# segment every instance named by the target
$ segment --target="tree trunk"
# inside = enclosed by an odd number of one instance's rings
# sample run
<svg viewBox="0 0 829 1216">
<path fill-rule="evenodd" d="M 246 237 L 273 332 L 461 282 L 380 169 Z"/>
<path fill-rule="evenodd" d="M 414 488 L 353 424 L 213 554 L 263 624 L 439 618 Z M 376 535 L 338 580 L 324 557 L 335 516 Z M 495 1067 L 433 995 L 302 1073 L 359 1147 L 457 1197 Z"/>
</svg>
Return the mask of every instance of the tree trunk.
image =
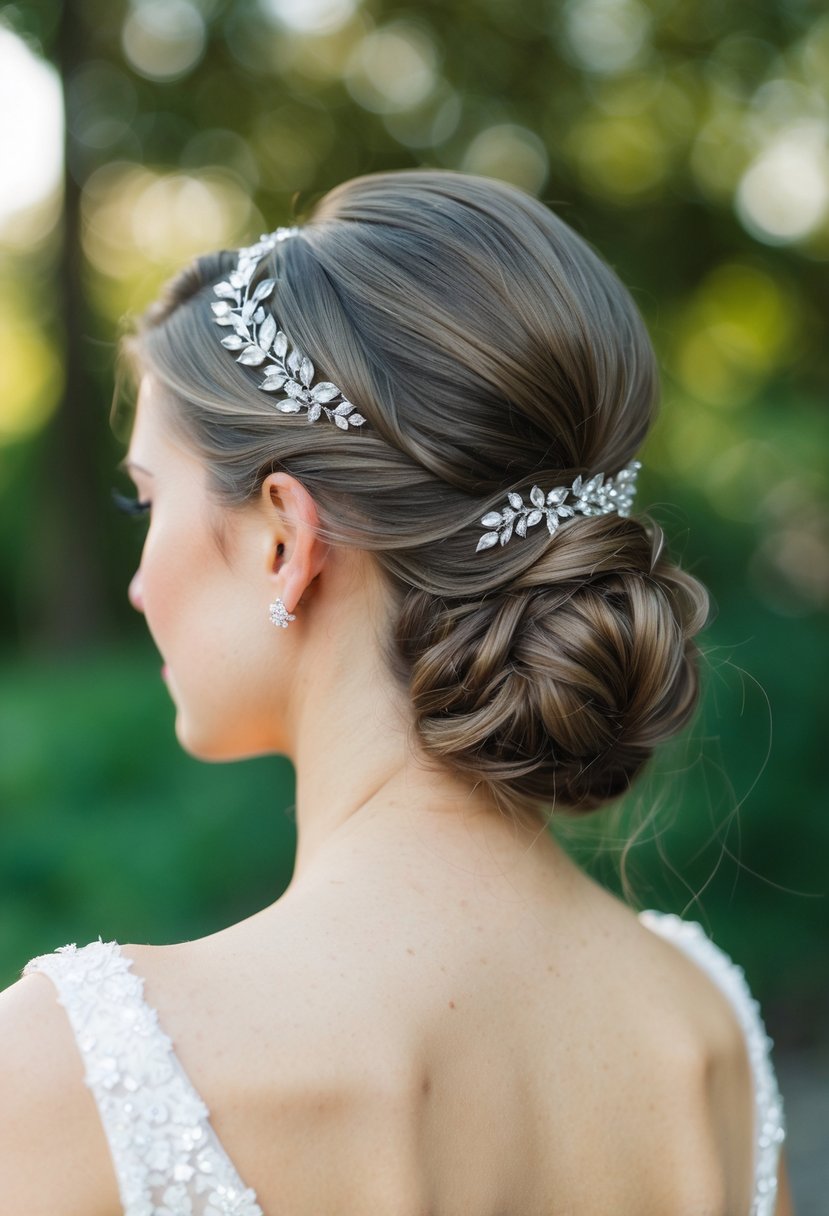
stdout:
<svg viewBox="0 0 829 1216">
<path fill-rule="evenodd" d="M 74 152 L 70 116 L 67 111 L 66 86 L 83 58 L 82 6 L 64 0 L 54 53 L 64 86 L 65 125 L 63 238 L 56 276 L 59 322 L 63 330 L 65 384 L 60 404 L 42 439 L 35 483 L 31 488 L 33 514 L 27 586 L 23 599 L 24 615 L 21 632 L 24 649 L 67 651 L 91 645 L 109 631 L 111 622 L 100 558 L 101 511 L 97 459 L 102 446 L 102 411 L 97 410 L 98 388 L 87 372 L 85 351 L 88 312 L 83 291 L 80 228 L 81 185 L 76 178 L 83 162 Z"/>
</svg>

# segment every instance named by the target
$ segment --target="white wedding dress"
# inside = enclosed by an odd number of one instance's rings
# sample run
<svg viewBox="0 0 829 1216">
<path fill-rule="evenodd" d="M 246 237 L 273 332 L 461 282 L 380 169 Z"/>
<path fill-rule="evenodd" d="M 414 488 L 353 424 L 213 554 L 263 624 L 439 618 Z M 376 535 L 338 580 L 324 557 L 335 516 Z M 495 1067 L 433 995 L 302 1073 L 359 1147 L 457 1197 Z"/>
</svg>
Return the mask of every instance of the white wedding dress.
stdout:
<svg viewBox="0 0 829 1216">
<path fill-rule="evenodd" d="M 132 961 L 122 956 L 119 943 L 98 940 L 79 949 L 73 944 L 29 961 L 23 973 L 42 972 L 55 984 L 58 1002 L 65 1008 L 84 1064 L 86 1082 L 95 1097 L 114 1163 L 124 1216 L 264 1216 L 252 1189 L 244 1185 L 211 1125 L 207 1108 L 189 1080 L 153 1010 L 143 1001 L 143 979 L 130 972 Z M 754 1080 L 755 1117 L 754 1194 L 749 1216 L 774 1216 L 778 1161 L 785 1130 L 782 1102 L 769 1053 L 772 1043 L 765 1031 L 757 1001 L 752 998 L 742 970 L 707 935 L 698 923 L 652 910 L 639 912 L 639 921 L 683 950 L 715 980 L 733 1005 L 745 1034 Z"/>
</svg>

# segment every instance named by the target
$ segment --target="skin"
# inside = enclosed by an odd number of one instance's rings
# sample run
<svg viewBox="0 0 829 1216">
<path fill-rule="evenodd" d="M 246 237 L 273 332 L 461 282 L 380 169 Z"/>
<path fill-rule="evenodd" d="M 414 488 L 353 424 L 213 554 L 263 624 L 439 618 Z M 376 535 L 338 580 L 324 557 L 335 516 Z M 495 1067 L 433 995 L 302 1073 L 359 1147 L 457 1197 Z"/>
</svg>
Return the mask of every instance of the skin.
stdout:
<svg viewBox="0 0 829 1216">
<path fill-rule="evenodd" d="M 224 516 L 225 556 L 217 547 L 211 526 L 215 510 L 199 460 L 167 429 L 161 391 L 144 379 L 127 460 L 140 497 L 152 501 L 152 518 L 130 592 L 166 664 L 177 738 L 188 753 L 211 763 L 276 752 L 290 757 L 296 769 L 297 856 L 291 883 L 279 899 L 253 916 L 206 938 L 167 946 L 124 945 L 225 1146 L 266 1213 L 427 1216 L 601 1216 L 737 1216 L 748 1211 L 751 1189 L 752 1115 L 751 1079 L 743 1036 L 730 1004 L 694 963 L 639 924 L 633 912 L 577 868 L 548 832 L 508 822 L 476 787 L 429 768 L 409 732 L 407 705 L 382 667 L 374 624 L 389 610 L 366 554 L 336 552 L 315 536 L 315 503 L 297 480 L 280 471 L 267 477 L 255 504 Z M 67 1023 L 46 977 L 32 974 L 0 997 L 0 1216 L 114 1216 L 120 1209 L 107 1149 Z M 267 607 L 279 595 L 296 618 L 285 630 L 271 625 Z M 782 1165 L 779 1216 L 792 1216 Z"/>
</svg>

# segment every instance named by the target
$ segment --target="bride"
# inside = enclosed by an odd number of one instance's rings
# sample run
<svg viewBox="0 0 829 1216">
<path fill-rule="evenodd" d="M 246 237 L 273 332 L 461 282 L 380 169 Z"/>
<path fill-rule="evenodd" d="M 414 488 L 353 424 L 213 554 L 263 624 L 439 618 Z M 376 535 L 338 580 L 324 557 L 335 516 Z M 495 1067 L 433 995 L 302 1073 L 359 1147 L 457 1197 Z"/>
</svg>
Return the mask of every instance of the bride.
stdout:
<svg viewBox="0 0 829 1216">
<path fill-rule="evenodd" d="M 541 203 L 500 182 L 444 171 L 402 171 L 359 177 L 328 193 L 301 227 L 277 229 L 246 249 L 203 257 L 174 280 L 126 344 L 140 391 L 125 465 L 139 493 L 124 509 L 152 515 L 139 567 L 128 589 L 161 654 L 181 747 L 207 762 L 281 753 L 295 765 L 298 844 L 292 882 L 273 906 L 204 939 L 159 946 L 97 941 L 34 958 L 0 1000 L 0 1216 L 691 1216 L 790 1216 L 782 1106 L 763 1024 L 742 972 L 693 921 L 627 906 L 576 866 L 548 828 L 555 815 L 585 815 L 619 798 L 647 765 L 656 747 L 690 722 L 698 700 L 698 635 L 709 614 L 706 589 L 669 559 L 658 525 L 634 505 L 639 453 L 657 408 L 654 353 L 629 293 L 588 244 Z M 263 788 L 261 815 L 275 810 Z"/>
</svg>

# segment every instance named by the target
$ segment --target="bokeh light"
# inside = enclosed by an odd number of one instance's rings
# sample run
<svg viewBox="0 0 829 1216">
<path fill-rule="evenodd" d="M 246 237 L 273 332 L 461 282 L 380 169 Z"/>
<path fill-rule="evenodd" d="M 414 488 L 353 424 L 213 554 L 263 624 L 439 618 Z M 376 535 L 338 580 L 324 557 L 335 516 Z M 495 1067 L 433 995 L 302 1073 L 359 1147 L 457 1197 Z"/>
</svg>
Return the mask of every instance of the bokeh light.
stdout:
<svg viewBox="0 0 829 1216">
<path fill-rule="evenodd" d="M 355 0 L 259 0 L 260 8 L 264 15 L 298 32 L 312 34 L 330 33 L 339 29 L 351 19 L 357 7 Z"/>
<path fill-rule="evenodd" d="M 113 64 L 94 59 L 85 63 L 74 72 L 67 85 L 67 108 L 70 115 L 70 128 L 72 136 L 81 143 L 95 150 L 103 150 L 120 142 L 128 131 L 137 113 L 138 101 L 135 85 L 127 73 Z"/>
<path fill-rule="evenodd" d="M 9 219 L 39 205 L 57 191 L 61 179 L 63 160 L 63 127 L 62 92 L 59 78 L 53 67 L 36 56 L 20 38 L 0 25 L 0 208 L 0 240 Z"/>
<path fill-rule="evenodd" d="M 794 123 L 777 135 L 751 164 L 741 178 L 735 198 L 737 213 L 745 226 L 757 239 L 769 244 L 783 244 L 805 238 L 822 223 L 829 207 L 829 125 L 825 120 L 807 119 Z"/>
<path fill-rule="evenodd" d="M 636 0 L 570 0 L 566 7 L 565 20 L 565 41 L 571 55 L 579 65 L 598 73 L 612 73 L 624 70 L 644 59 L 652 19 L 648 9 Z"/>
<path fill-rule="evenodd" d="M 204 51 L 206 39 L 205 21 L 198 7 L 189 0 L 133 0 L 132 9 L 124 23 L 122 31 L 122 46 L 124 54 L 135 71 L 150 80 L 167 81 L 177 79 L 189 73 L 200 60 Z"/>
<path fill-rule="evenodd" d="M 661 183 L 670 168 L 670 144 L 650 112 L 637 115 L 593 115 L 577 121 L 567 135 L 566 146 L 574 161 L 582 182 L 592 192 L 619 202 L 637 202 Z"/>
<path fill-rule="evenodd" d="M 196 255 L 219 248 L 236 247 L 252 223 L 252 207 L 248 191 L 242 188 L 235 177 L 216 167 L 185 173 L 162 173 L 131 163 L 115 162 L 96 171 L 87 182 L 82 195 L 83 249 L 91 265 L 110 282 L 99 286 L 109 308 L 121 312 L 141 304 L 164 277 Z"/>
<path fill-rule="evenodd" d="M 398 20 L 368 33 L 357 45 L 346 68 L 346 83 L 350 93 L 363 108 L 380 113 L 402 111 L 420 104 L 432 93 L 437 83 L 437 53 L 434 41 L 423 26 L 407 20 Z"/>
<path fill-rule="evenodd" d="M 51 416 L 58 401 L 62 384 L 62 375 L 59 354 L 49 336 L 28 317 L 23 300 L 10 284 L 5 284 L 0 300 L 0 446 L 35 434 Z"/>
<path fill-rule="evenodd" d="M 697 398 L 728 409 L 746 403 L 772 371 L 795 360 L 800 352 L 796 337 L 798 326 L 797 305 L 785 284 L 756 266 L 735 262 L 720 264 L 708 273 L 685 305 L 675 323 L 671 367 L 681 383 Z"/>
<path fill-rule="evenodd" d="M 548 170 L 548 157 L 544 143 L 533 131 L 515 124 L 506 123 L 496 125 L 483 130 L 472 140 L 463 158 L 461 167 L 468 172 L 500 178 L 518 185 L 532 193 L 538 193 L 546 181 Z"/>
</svg>

